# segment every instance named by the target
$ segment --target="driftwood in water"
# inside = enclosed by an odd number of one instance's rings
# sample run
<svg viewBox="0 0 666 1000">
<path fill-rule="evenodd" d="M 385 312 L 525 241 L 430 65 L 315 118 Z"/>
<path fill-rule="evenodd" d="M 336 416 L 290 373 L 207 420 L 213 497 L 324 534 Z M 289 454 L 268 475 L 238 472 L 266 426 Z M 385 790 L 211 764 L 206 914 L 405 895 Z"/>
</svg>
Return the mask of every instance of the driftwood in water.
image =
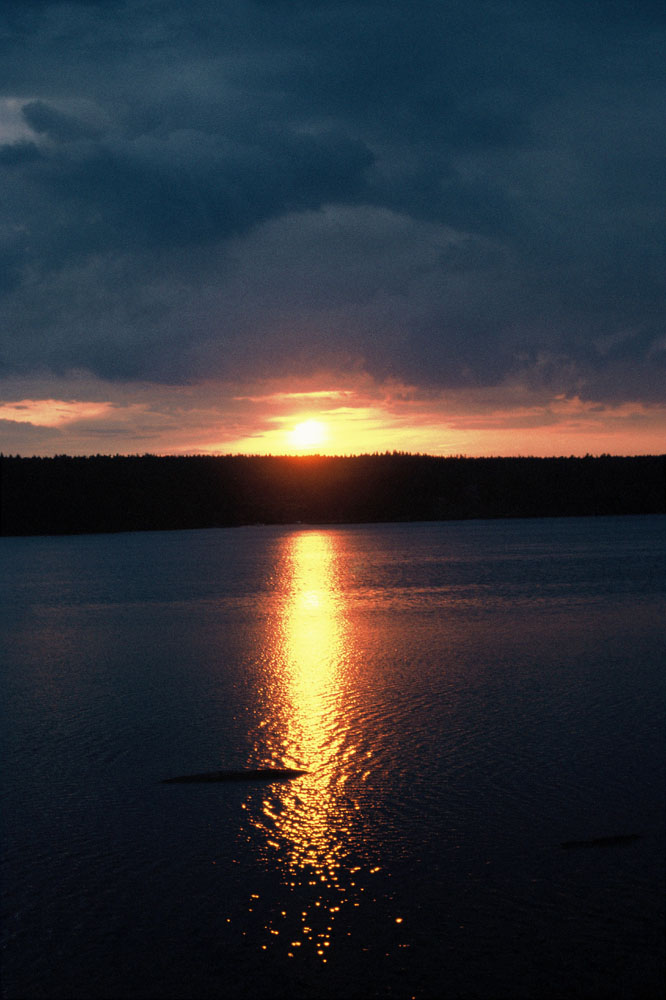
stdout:
<svg viewBox="0 0 666 1000">
<path fill-rule="evenodd" d="M 633 834 L 617 835 L 593 838 L 582 840 L 573 840 L 562 842 L 561 847 L 565 849 L 570 849 L 596 847 L 606 847 L 627 845 L 634 842 L 640 838 L 640 834 Z"/>
<path fill-rule="evenodd" d="M 269 769 L 259 769 L 225 770 L 163 779 L 162 783 L 205 783 L 239 781 L 263 781 L 267 782 L 286 781 L 293 779 L 308 772 L 295 769 L 282 769 L 273 768 Z"/>
</svg>

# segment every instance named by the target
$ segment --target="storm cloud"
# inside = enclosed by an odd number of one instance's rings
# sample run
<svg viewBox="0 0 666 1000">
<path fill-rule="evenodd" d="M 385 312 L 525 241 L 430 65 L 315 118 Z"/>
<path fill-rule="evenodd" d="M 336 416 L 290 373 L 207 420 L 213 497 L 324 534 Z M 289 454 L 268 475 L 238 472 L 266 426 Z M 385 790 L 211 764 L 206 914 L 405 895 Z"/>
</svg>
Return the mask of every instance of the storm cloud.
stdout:
<svg viewBox="0 0 666 1000">
<path fill-rule="evenodd" d="M 595 402 L 664 402 L 666 381 L 664 190 L 666 79 L 663 66 L 665 15 L 662 3 L 483 2 L 313 0 L 81 2 L 22 0 L 2 4 L 0 42 L 4 72 L 0 101 L 0 377 L 85 371 L 105 380 L 179 384 L 214 377 L 226 380 L 355 371 L 379 380 L 396 379 L 428 391 L 497 385 L 510 380 Z"/>
</svg>

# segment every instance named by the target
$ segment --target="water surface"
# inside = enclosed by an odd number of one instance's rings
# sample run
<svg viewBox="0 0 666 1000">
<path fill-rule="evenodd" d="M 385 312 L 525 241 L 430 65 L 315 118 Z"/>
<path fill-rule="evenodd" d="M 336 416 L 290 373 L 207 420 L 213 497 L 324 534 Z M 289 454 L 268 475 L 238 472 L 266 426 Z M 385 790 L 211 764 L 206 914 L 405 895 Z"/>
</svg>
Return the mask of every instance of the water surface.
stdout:
<svg viewBox="0 0 666 1000">
<path fill-rule="evenodd" d="M 366 997 L 660 997 L 663 969 L 665 518 L 628 517 L 389 525 L 334 528 L 258 528 L 73 537 L 2 539 L 4 798 L 3 997 L 20 998 Z M 289 781 L 162 784 L 164 778 L 210 771 L 274 768 L 307 771 Z M 565 850 L 561 844 L 635 834 L 626 841 Z"/>
</svg>

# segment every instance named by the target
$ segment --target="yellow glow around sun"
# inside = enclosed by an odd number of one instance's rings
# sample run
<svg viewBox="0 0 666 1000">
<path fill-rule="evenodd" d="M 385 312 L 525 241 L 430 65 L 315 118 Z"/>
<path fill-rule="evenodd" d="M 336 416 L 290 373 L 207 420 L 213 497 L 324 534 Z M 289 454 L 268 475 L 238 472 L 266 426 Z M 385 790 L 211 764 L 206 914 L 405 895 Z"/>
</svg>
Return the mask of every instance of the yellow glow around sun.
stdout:
<svg viewBox="0 0 666 1000">
<path fill-rule="evenodd" d="M 315 419 L 308 419 L 297 424 L 290 434 L 290 440 L 293 447 L 300 450 L 305 450 L 315 448 L 323 443 L 327 437 L 327 429 L 324 423 Z"/>
</svg>

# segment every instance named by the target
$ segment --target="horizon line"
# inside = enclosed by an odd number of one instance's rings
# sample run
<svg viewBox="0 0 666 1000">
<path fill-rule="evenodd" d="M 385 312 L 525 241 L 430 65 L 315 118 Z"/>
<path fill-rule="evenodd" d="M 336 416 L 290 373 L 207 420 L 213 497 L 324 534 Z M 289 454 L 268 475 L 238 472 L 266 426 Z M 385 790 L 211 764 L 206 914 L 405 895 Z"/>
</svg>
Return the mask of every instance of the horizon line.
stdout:
<svg viewBox="0 0 666 1000">
<path fill-rule="evenodd" d="M 130 452 L 71 454 L 64 452 L 53 455 L 24 455 L 19 453 L 9 454 L 0 451 L 0 459 L 30 460 L 83 459 L 121 459 L 125 458 L 140 459 L 229 459 L 238 458 L 308 460 L 312 459 L 331 460 L 384 457 L 424 458 L 442 460 L 463 460 L 472 461 L 495 460 L 578 460 L 601 459 L 666 458 L 666 452 L 623 454 L 604 452 L 599 453 L 538 455 L 530 454 L 508 455 L 504 454 L 470 455 L 462 453 L 443 455 L 426 452 L 412 452 L 395 449 L 382 451 L 332 454 L 317 452 L 297 453 L 216 452 L 212 453 L 192 452 L 179 453 L 141 452 Z"/>
</svg>

